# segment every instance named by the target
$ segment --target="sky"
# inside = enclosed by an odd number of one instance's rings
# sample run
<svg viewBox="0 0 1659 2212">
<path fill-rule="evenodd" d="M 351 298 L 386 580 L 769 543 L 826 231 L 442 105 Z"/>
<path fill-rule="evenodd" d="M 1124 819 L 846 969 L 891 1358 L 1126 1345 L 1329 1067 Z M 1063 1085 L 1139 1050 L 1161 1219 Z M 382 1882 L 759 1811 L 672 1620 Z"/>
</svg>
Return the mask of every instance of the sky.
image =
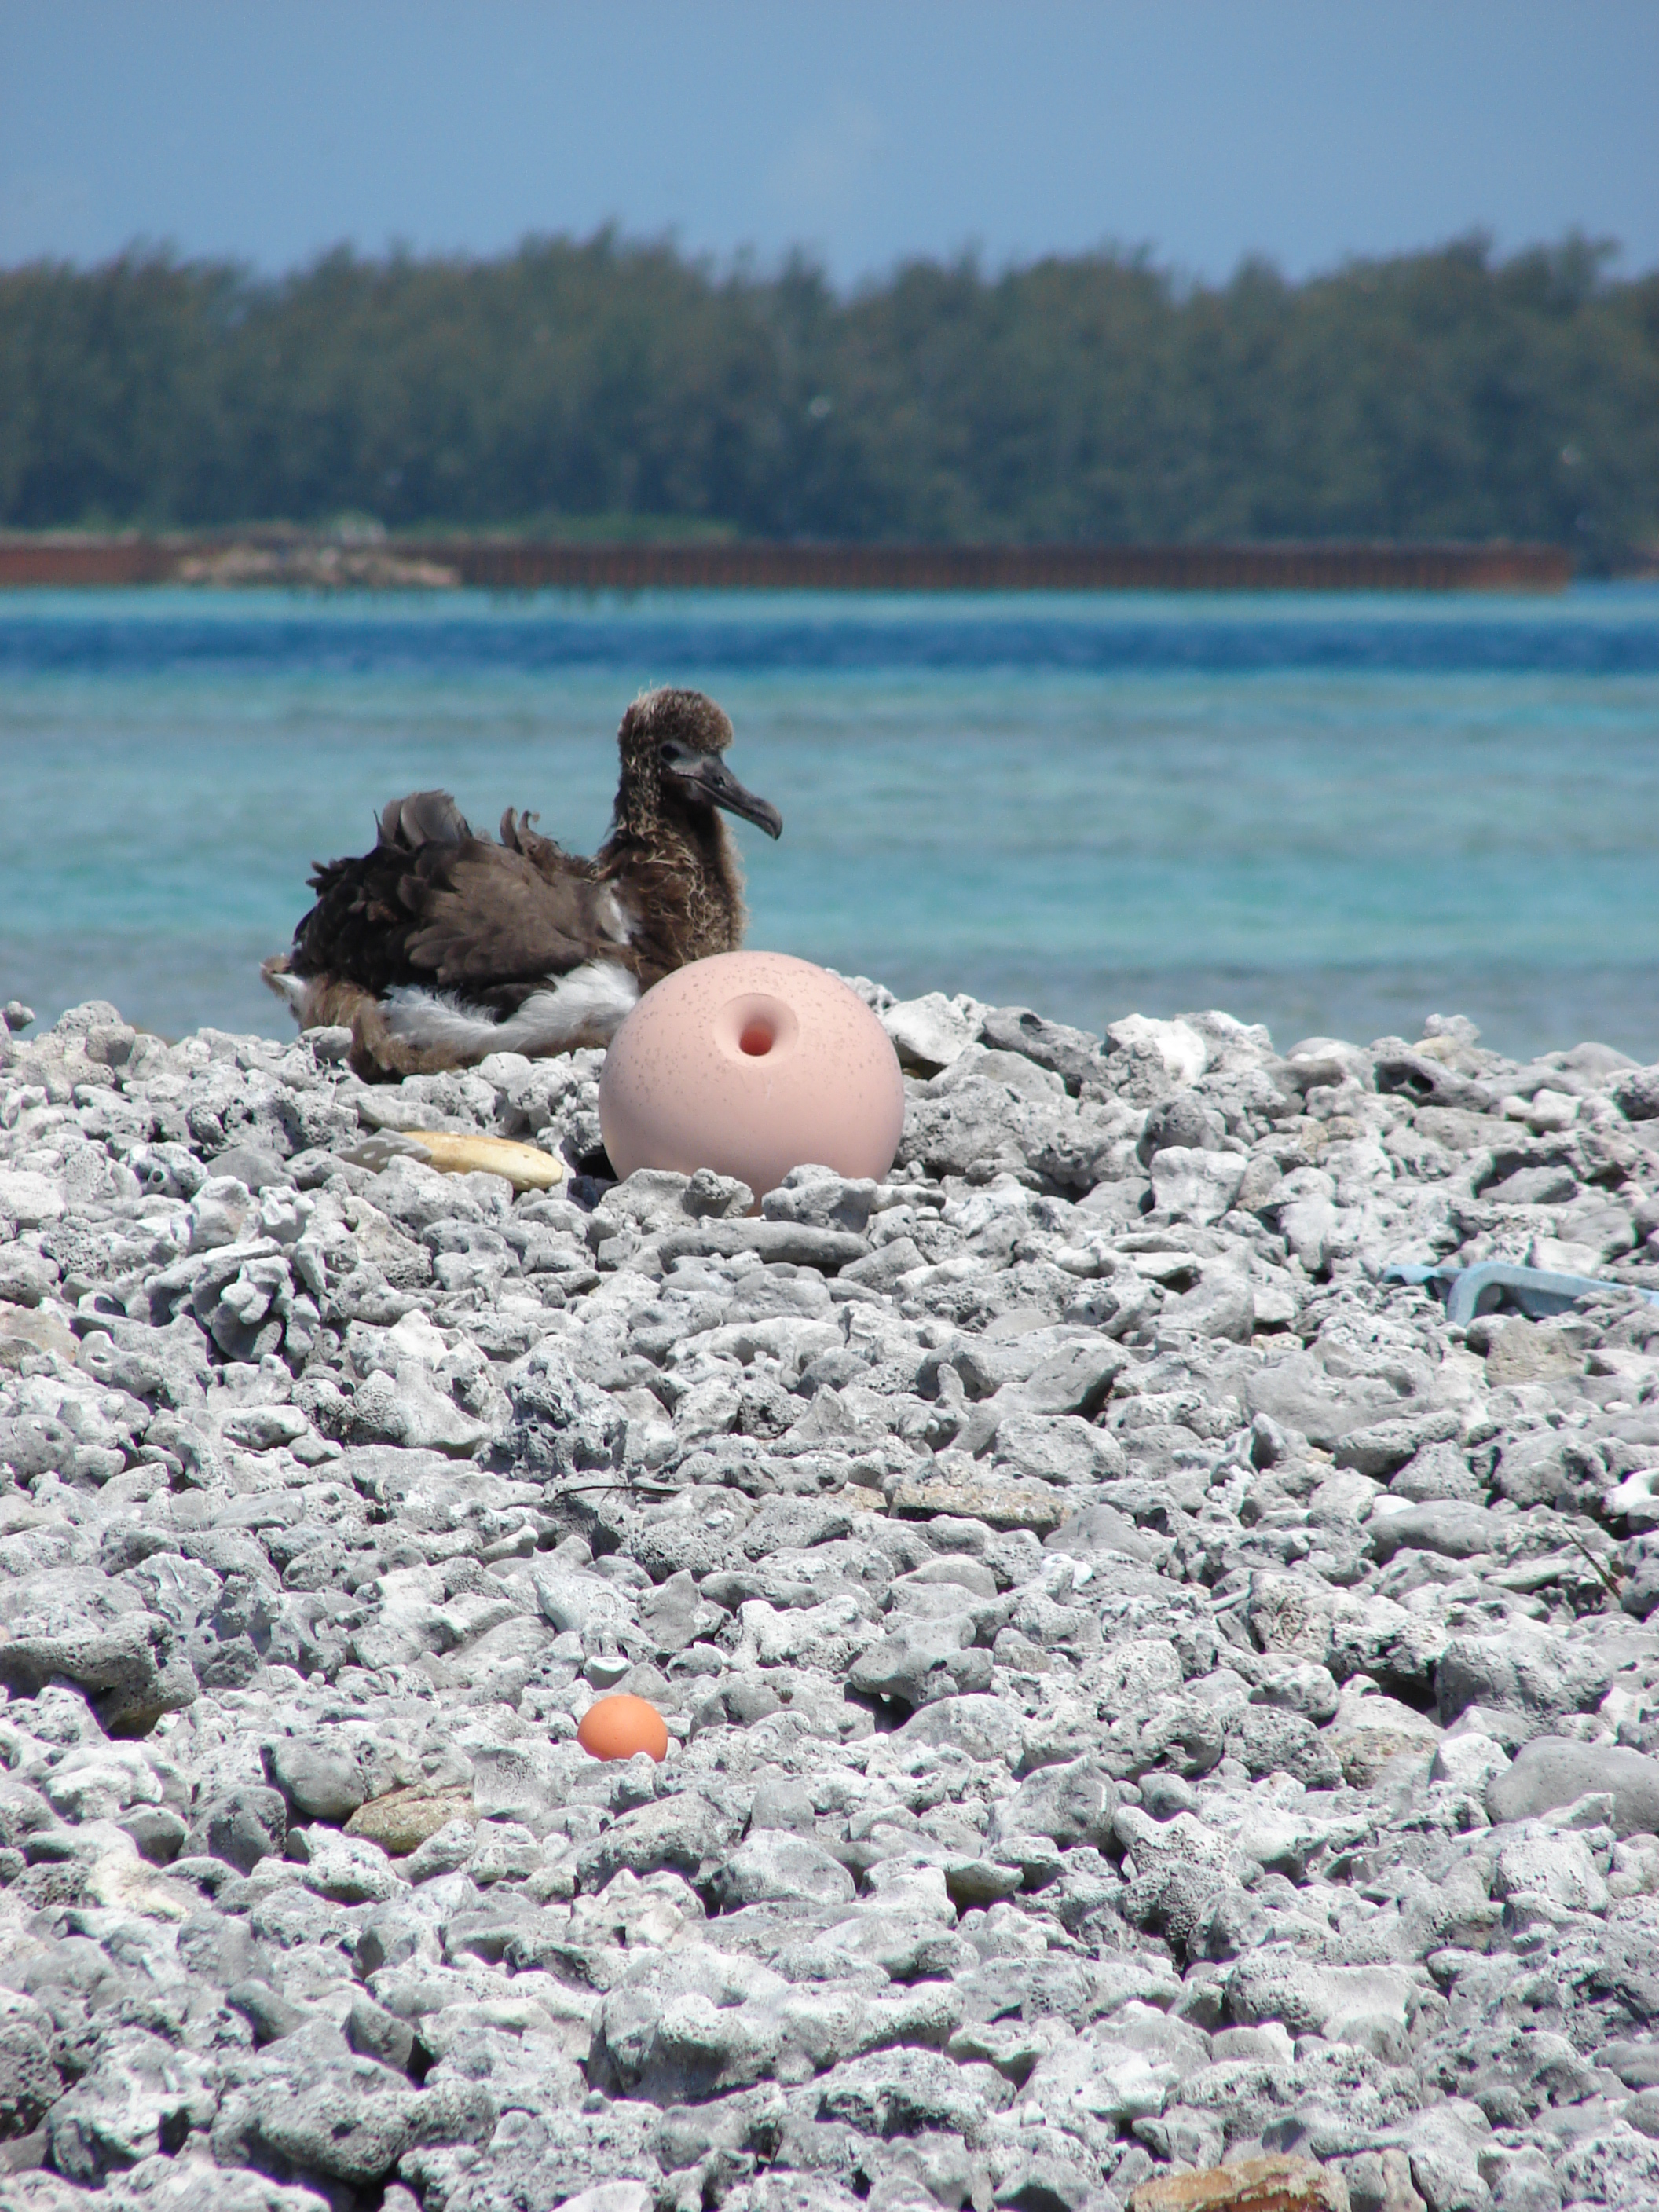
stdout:
<svg viewBox="0 0 1659 2212">
<path fill-rule="evenodd" d="M 532 234 L 589 234 L 606 222 L 721 259 L 750 252 L 766 267 L 799 246 L 848 286 L 910 258 L 978 251 L 990 265 L 1111 245 L 1142 249 L 1191 278 L 1224 278 L 1246 255 L 1266 255 L 1291 276 L 1486 230 L 1503 251 L 1577 230 L 1620 241 L 1624 271 L 1659 266 L 1659 0 L 0 0 L 0 266 L 41 256 L 95 261 L 138 240 L 280 270 L 335 246 L 492 254 Z"/>
</svg>

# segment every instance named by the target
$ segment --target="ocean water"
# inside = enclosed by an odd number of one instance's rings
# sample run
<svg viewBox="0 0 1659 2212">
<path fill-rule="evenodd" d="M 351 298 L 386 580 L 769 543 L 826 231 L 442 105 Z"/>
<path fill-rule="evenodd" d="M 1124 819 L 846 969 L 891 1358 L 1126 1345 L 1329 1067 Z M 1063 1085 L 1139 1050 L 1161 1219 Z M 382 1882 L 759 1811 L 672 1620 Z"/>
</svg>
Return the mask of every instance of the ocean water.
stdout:
<svg viewBox="0 0 1659 2212">
<path fill-rule="evenodd" d="M 538 809 L 544 829 L 578 851 L 603 837 L 615 780 L 614 728 L 643 684 L 680 681 L 711 690 L 734 718 L 733 769 L 784 812 L 781 844 L 736 824 L 750 878 L 750 940 L 883 980 L 900 993 L 963 990 L 1097 1029 L 1123 1013 L 1215 1006 L 1269 1025 L 1281 1047 L 1310 1034 L 1414 1036 L 1430 1012 L 1468 1013 L 1498 1047 L 1520 1054 L 1596 1036 L 1650 1062 L 1659 1053 L 1659 586 L 1581 586 L 1561 598 L 564 596 L 0 592 L 0 998 L 21 997 L 45 1018 L 94 995 L 166 1035 L 204 1023 L 283 1034 L 289 1018 L 256 973 L 306 908 L 308 865 L 367 845 L 385 799 L 437 783 L 488 828 L 507 804 Z"/>
</svg>

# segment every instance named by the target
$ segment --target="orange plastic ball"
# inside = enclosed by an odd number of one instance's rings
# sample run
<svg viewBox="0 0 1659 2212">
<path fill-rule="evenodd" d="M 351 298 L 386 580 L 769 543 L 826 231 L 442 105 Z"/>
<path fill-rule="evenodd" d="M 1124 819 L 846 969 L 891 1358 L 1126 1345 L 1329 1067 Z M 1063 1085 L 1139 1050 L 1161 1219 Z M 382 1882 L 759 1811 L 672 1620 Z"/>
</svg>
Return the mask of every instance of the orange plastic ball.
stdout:
<svg viewBox="0 0 1659 2212">
<path fill-rule="evenodd" d="M 883 1178 L 890 1169 L 902 1134 L 906 1099 L 895 1049 L 875 1015 L 842 980 L 805 961 L 778 953 L 740 951 L 698 960 L 666 975 L 646 994 L 619 1028 L 609 1048 L 600 1080 L 598 1109 L 606 1151 L 620 1177 L 647 1168 L 691 1174 L 704 1167 L 745 1182 L 758 1200 L 797 1166 L 818 1164 L 849 1178 Z"/>
<path fill-rule="evenodd" d="M 626 1759 L 644 1752 L 659 1763 L 668 1755 L 669 1738 L 665 1723 L 659 1711 L 647 1701 L 630 1694 L 617 1694 L 599 1698 L 586 1711 L 577 1730 L 577 1741 L 586 1751 L 600 1760 Z"/>
</svg>

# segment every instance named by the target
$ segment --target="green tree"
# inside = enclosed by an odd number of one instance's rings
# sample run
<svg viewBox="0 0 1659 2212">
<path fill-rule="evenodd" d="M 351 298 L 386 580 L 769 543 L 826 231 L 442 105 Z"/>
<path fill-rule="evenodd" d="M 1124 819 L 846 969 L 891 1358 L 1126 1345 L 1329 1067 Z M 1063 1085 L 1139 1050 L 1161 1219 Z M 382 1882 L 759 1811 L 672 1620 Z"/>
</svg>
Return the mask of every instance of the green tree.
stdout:
<svg viewBox="0 0 1659 2212">
<path fill-rule="evenodd" d="M 714 529 L 771 538 L 1081 541 L 1513 537 L 1565 540 L 1594 568 L 1659 540 L 1659 275 L 1616 279 L 1607 249 L 1575 237 L 1499 260 L 1479 237 L 1420 254 L 1352 263 L 1299 285 L 1252 261 L 1221 286 L 1181 286 L 1143 256 L 1106 251 L 988 273 L 973 261 L 910 263 L 842 299 L 799 257 L 772 274 L 714 265 L 604 231 L 589 239 L 538 238 L 495 260 L 332 253 L 282 278 L 138 250 L 94 270 L 42 263 L 0 272 L 0 520 L 11 526 L 203 526 L 368 512 L 392 526 Z"/>
</svg>

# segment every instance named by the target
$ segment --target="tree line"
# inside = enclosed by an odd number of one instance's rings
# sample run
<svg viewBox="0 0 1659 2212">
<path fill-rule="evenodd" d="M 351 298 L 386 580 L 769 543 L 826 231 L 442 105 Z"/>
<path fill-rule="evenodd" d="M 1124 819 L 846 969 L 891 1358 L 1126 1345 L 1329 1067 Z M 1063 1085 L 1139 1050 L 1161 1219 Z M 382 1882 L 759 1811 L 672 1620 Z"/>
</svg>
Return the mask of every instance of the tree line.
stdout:
<svg viewBox="0 0 1659 2212">
<path fill-rule="evenodd" d="M 184 528 L 364 514 L 391 526 L 724 532 L 767 539 L 1163 542 L 1304 538 L 1541 538 L 1570 544 L 1584 568 L 1609 568 L 1659 538 L 1659 274 L 1616 279 L 1605 250 L 1577 238 L 1500 258 L 1479 238 L 1293 282 L 1253 261 L 1223 285 L 1185 285 L 1142 256 L 1103 252 L 988 272 L 974 261 L 912 263 L 844 297 L 804 259 L 770 273 L 714 265 L 606 231 L 588 240 L 536 239 L 500 258 L 362 258 L 343 250 L 281 277 L 139 250 L 94 269 L 40 262 L 0 272 L 0 524 Z"/>
</svg>

